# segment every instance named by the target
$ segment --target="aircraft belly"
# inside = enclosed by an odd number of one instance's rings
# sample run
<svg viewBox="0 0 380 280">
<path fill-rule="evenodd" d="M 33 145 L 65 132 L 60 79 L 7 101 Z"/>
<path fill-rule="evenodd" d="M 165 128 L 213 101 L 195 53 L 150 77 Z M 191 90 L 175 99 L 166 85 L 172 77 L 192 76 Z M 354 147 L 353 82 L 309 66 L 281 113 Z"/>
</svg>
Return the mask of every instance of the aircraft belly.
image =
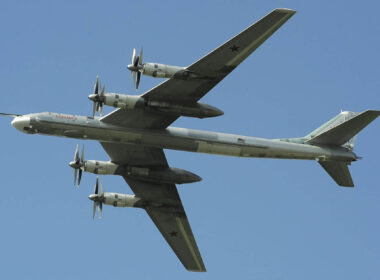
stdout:
<svg viewBox="0 0 380 280">
<path fill-rule="evenodd" d="M 208 143 L 204 141 L 195 141 L 198 145 L 196 152 L 214 154 L 226 155 L 233 156 L 241 156 L 241 150 L 243 150 L 239 147 L 226 144 L 212 143 Z"/>
</svg>

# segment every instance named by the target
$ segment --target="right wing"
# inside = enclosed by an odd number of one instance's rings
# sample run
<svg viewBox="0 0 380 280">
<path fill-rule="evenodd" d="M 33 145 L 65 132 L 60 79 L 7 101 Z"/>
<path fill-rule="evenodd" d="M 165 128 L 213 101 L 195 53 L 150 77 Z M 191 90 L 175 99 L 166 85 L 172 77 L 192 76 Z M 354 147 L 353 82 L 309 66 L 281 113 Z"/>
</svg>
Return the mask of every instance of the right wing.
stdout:
<svg viewBox="0 0 380 280">
<path fill-rule="evenodd" d="M 267 15 L 238 34 L 196 62 L 184 69 L 182 74 L 189 73 L 189 78 L 179 79 L 170 79 L 165 81 L 142 95 L 145 100 L 169 102 L 181 105 L 197 102 L 241 63 L 246 58 L 287 21 L 296 12 L 289 9 L 275 9 Z M 168 115 L 139 109 L 117 109 L 101 119 L 104 122 L 132 128 L 141 128 L 164 129 L 177 119 L 179 116 Z"/>
</svg>

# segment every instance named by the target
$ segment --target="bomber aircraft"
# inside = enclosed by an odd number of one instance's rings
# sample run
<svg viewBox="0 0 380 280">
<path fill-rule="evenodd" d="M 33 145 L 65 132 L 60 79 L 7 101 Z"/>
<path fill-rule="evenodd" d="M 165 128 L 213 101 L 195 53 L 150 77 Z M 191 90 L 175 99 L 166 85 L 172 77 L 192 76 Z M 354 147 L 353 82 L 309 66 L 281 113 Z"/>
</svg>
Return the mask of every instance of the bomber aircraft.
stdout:
<svg viewBox="0 0 380 280">
<path fill-rule="evenodd" d="M 289 9 L 276 9 L 199 60 L 187 67 L 182 67 L 142 63 L 142 51 L 139 57 L 133 51 L 132 64 L 127 67 L 134 73 L 138 73 L 138 82 L 142 73 L 150 73 L 157 76 L 169 78 L 157 86 L 140 95 L 128 95 L 116 93 L 107 93 L 96 78 L 94 93 L 88 97 L 93 101 L 93 116 L 81 116 L 47 112 L 22 115 L 1 113 L 14 117 L 11 123 L 16 129 L 28 134 L 41 134 L 99 141 L 109 157 L 110 161 L 85 160 L 83 150 L 80 157 L 78 146 L 70 166 L 75 169 L 75 182 L 80 183 L 83 171 L 98 174 L 112 174 L 122 176 L 135 194 L 133 195 L 104 192 L 97 178 L 94 193 L 88 197 L 94 202 L 93 216 L 98 206 L 100 217 L 103 203 L 117 207 L 139 207 L 145 210 L 187 270 L 194 271 L 206 271 L 205 266 L 195 240 L 175 184 L 190 183 L 200 181 L 200 177 L 190 172 L 176 168 L 169 167 L 163 149 L 167 149 L 242 157 L 316 160 L 340 186 L 353 187 L 353 182 L 347 166 L 360 158 L 353 152 L 355 135 L 373 120 L 380 115 L 380 111 L 370 110 L 360 113 L 344 111 L 306 136 L 298 138 L 268 139 L 174 127 L 169 126 L 180 116 L 203 118 L 220 116 L 224 112 L 214 107 L 198 101 L 223 79 L 290 18 L 296 12 Z M 101 112 L 104 104 L 118 108 L 105 116 L 95 116 L 96 110 Z M 138 83 L 135 77 L 136 88 Z"/>
</svg>

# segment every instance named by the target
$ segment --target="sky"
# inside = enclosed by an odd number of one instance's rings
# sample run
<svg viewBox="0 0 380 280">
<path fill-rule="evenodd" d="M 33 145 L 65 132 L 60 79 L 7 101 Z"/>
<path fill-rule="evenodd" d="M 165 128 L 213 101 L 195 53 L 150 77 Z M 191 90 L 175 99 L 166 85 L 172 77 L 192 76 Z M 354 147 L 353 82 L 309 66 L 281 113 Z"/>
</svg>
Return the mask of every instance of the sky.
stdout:
<svg viewBox="0 0 380 280">
<path fill-rule="evenodd" d="M 340 188 L 315 161 L 307 161 L 239 158 L 166 150 L 169 165 L 194 172 L 204 179 L 198 183 L 177 186 L 208 273 L 194 273 L 186 271 L 142 209 L 103 207 L 103 219 L 92 219 L 92 203 L 87 197 L 92 193 L 96 178 L 95 174 L 84 174 L 80 189 L 73 185 L 73 171 L 67 164 L 72 160 L 76 144 L 85 145 L 85 159 L 109 160 L 98 142 L 19 133 L 10 124 L 11 118 L 3 116 L 0 120 L 2 149 L 0 164 L 1 183 L 0 208 L 0 266 L 3 279 L 250 279 L 380 279 L 380 187 L 379 156 L 380 120 L 376 120 L 361 132 L 356 142 L 355 152 L 364 158 L 350 167 L 356 188 Z M 84 115 L 91 115 L 92 105 L 88 99 L 97 74 L 108 91 L 130 94 L 141 94 L 163 81 L 143 75 L 138 93 L 134 88 L 130 74 L 126 67 L 130 62 L 133 48 L 144 47 L 144 61 L 187 66 L 276 8 L 291 8 L 298 12 L 201 101 L 224 110 L 224 116 L 207 119 L 180 118 L 174 126 L 269 138 L 298 137 L 304 136 L 343 110 L 360 112 L 369 109 L 380 109 L 379 87 L 380 44 L 379 1 L 199 1 L 5 1 L 0 4 L 0 75 L 1 93 L 0 112 L 22 114 L 48 111 Z M 119 176 L 101 176 L 105 191 L 131 193 L 130 189 Z"/>
</svg>

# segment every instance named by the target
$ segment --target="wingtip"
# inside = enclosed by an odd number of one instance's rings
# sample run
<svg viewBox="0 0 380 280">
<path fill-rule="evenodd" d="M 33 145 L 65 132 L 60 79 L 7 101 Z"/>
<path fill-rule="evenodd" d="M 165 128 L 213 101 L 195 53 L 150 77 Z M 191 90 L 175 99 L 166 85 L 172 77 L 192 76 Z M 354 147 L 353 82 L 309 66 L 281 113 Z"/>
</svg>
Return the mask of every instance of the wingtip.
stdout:
<svg viewBox="0 0 380 280">
<path fill-rule="evenodd" d="M 193 272 L 207 272 L 206 268 L 204 267 L 200 269 L 194 269 L 186 268 L 188 271 Z"/>
<path fill-rule="evenodd" d="M 291 14 L 295 14 L 296 12 L 296 11 L 291 9 L 285 8 L 276 8 L 274 11 L 285 13 Z"/>
<path fill-rule="evenodd" d="M 371 112 L 379 116 L 380 114 L 380 110 L 377 110 L 369 109 L 363 112 Z"/>
<path fill-rule="evenodd" d="M 354 183 L 350 183 L 348 184 L 338 184 L 339 187 L 344 187 L 353 188 L 354 187 Z"/>
</svg>

